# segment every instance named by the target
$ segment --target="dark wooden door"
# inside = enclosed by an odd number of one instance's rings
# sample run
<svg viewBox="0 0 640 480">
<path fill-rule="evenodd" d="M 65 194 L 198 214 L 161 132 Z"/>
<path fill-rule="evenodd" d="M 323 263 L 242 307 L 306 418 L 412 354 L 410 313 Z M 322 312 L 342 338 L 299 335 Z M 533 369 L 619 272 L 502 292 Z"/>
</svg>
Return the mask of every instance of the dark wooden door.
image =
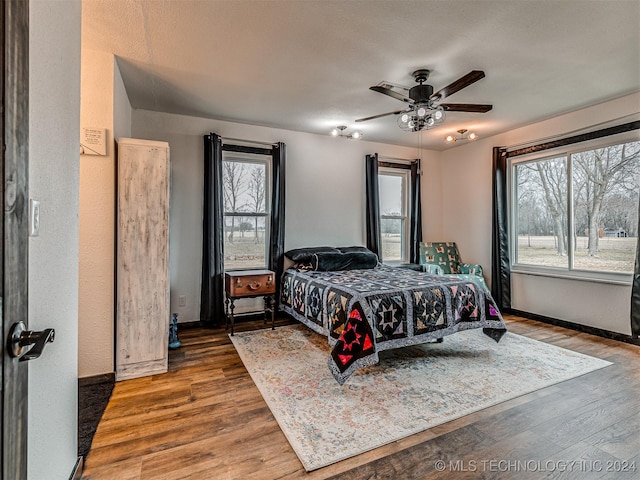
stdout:
<svg viewBox="0 0 640 480">
<path fill-rule="evenodd" d="M 0 419 L 2 435 L 1 480 L 26 480 L 27 462 L 27 446 L 28 364 L 8 355 L 7 338 L 12 325 L 21 321 L 27 323 L 28 216 L 28 13 L 28 0 L 11 0 L 2 2 L 0 9 L 2 28 L 2 54 L 3 72 L 0 87 L 2 94 L 2 125 L 3 141 L 0 190 L 0 201 L 2 205 L 3 219 L 0 223 L 0 238 L 2 243 L 0 295 L 2 332 L 2 369 L 3 373 L 2 392 L 2 413 Z"/>
</svg>

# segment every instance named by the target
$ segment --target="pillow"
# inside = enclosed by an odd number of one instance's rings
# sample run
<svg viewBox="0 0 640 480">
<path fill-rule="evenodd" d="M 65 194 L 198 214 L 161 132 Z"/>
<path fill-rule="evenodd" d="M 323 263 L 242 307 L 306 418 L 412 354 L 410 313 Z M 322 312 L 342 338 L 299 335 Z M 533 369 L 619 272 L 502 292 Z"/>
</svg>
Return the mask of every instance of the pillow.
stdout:
<svg viewBox="0 0 640 480">
<path fill-rule="evenodd" d="M 361 252 L 368 253 L 373 253 L 367 248 L 363 246 L 352 246 L 350 247 L 337 247 L 338 250 L 343 253 Z"/>
<path fill-rule="evenodd" d="M 327 252 L 340 253 L 339 250 L 333 247 L 328 247 L 310 247 L 294 249 L 285 252 L 285 256 L 292 260 L 293 262 L 298 263 L 309 263 L 315 253 L 322 252 Z"/>
<path fill-rule="evenodd" d="M 348 253 L 336 252 L 318 252 L 313 255 L 311 263 L 314 270 L 321 271 L 332 271 L 362 269 L 370 269 L 375 268 L 378 264 L 378 257 L 372 252 L 352 252 Z"/>
</svg>

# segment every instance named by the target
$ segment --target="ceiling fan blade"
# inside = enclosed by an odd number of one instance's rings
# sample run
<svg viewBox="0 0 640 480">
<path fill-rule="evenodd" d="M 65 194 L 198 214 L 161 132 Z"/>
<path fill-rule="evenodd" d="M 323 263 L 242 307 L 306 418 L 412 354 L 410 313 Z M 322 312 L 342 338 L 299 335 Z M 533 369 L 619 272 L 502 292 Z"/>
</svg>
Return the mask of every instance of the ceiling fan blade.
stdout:
<svg viewBox="0 0 640 480">
<path fill-rule="evenodd" d="M 436 98 L 443 99 L 476 82 L 481 79 L 485 77 L 485 72 L 478 70 L 474 70 L 450 84 L 431 95 L 430 98 Z"/>
<path fill-rule="evenodd" d="M 383 117 L 385 116 L 399 114 L 405 111 L 406 110 L 399 110 L 391 112 L 376 115 L 368 117 L 357 119 L 356 118 L 355 122 L 361 122 L 370 120 Z"/>
<path fill-rule="evenodd" d="M 412 103 L 412 100 L 410 98 L 400 94 L 388 88 L 381 86 L 378 85 L 370 87 L 370 90 L 387 95 L 398 100 L 403 101 L 408 103 Z"/>
<path fill-rule="evenodd" d="M 492 105 L 484 104 L 460 104 L 442 103 L 438 105 L 443 107 L 445 111 L 469 112 L 478 113 L 486 113 L 492 109 Z"/>
<path fill-rule="evenodd" d="M 382 81 L 376 86 L 380 87 L 399 90 L 403 90 L 409 93 L 410 87 L 405 87 L 405 86 L 386 81 Z"/>
</svg>

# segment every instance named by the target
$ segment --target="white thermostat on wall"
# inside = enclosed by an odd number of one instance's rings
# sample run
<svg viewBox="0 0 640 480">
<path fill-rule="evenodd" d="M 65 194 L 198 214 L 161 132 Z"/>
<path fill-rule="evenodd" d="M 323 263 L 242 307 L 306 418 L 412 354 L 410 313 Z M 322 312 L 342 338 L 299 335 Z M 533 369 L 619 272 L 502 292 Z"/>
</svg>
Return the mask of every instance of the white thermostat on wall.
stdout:
<svg viewBox="0 0 640 480">
<path fill-rule="evenodd" d="M 80 150 L 81 154 L 90 155 L 99 155 L 103 156 L 107 155 L 106 140 L 106 129 L 102 128 L 98 128 L 82 127 L 81 129 Z"/>
</svg>

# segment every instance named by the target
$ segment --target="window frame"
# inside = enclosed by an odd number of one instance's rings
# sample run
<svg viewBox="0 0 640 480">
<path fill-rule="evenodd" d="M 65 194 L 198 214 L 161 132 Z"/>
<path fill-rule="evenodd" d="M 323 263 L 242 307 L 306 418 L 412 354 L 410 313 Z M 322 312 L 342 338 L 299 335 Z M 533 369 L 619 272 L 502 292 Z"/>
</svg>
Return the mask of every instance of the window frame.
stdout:
<svg viewBox="0 0 640 480">
<path fill-rule="evenodd" d="M 265 213 L 253 212 L 229 212 L 224 209 L 224 199 L 222 216 L 223 222 L 223 227 L 227 226 L 225 221 L 227 217 L 246 218 L 265 218 L 264 264 L 259 266 L 226 268 L 223 257 L 223 268 L 225 272 L 259 270 L 268 269 L 268 263 L 269 249 L 271 242 L 272 191 L 272 157 L 264 154 L 230 151 L 223 150 L 222 155 L 223 169 L 225 162 L 232 162 L 250 165 L 265 165 L 265 184 L 264 188 L 265 208 Z M 226 243 L 225 239 L 222 243 Z"/>
<path fill-rule="evenodd" d="M 391 166 L 387 165 L 378 167 L 378 185 L 381 176 L 388 176 L 401 177 L 403 181 L 401 194 L 403 215 L 384 215 L 380 207 L 380 224 L 382 227 L 382 220 L 404 220 L 403 227 L 401 234 L 402 236 L 400 258 L 399 260 L 387 260 L 383 258 L 383 251 L 380 252 L 381 262 L 392 265 L 409 264 L 410 240 L 411 228 L 410 224 L 411 214 L 411 205 L 410 201 L 411 195 L 411 167 L 402 165 L 395 166 Z M 381 249 L 383 243 L 381 237 Z"/>
<path fill-rule="evenodd" d="M 619 145 L 625 143 L 640 141 L 637 129 L 631 131 L 533 153 L 509 158 L 507 178 L 509 247 L 512 254 L 511 272 L 516 273 L 557 278 L 562 278 L 620 285 L 631 285 L 633 277 L 633 272 L 628 273 L 599 270 L 589 270 L 576 268 L 574 264 L 575 248 L 573 232 L 575 228 L 573 188 L 573 164 L 572 155 L 587 151 Z M 541 161 L 565 156 L 566 161 L 567 183 L 567 206 L 567 267 L 558 267 L 539 265 L 522 264 L 517 262 L 518 248 L 517 219 L 518 215 L 517 190 L 515 183 L 517 179 L 515 172 L 517 165 Z"/>
</svg>

